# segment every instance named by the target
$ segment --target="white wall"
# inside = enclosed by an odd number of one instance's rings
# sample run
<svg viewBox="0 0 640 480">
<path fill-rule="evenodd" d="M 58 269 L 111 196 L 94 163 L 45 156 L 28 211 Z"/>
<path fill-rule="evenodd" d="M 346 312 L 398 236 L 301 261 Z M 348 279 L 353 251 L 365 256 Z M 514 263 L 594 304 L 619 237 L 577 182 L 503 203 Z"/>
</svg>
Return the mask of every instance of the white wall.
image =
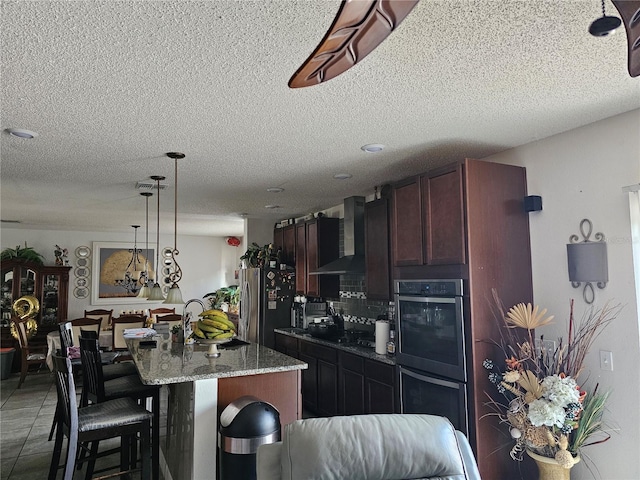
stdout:
<svg viewBox="0 0 640 480">
<path fill-rule="evenodd" d="M 179 284 L 184 300 L 198 298 L 221 287 L 236 283 L 233 276 L 241 255 L 240 248 L 227 245 L 225 237 L 179 236 L 178 241 L 179 254 L 177 260 L 183 271 L 183 277 Z M 53 266 L 55 257 L 53 253 L 55 244 L 68 249 L 70 266 L 75 267 L 76 258 L 74 252 L 77 247 L 83 245 L 92 248 L 93 242 L 121 242 L 132 243 L 133 237 L 131 233 L 84 232 L 47 230 L 37 230 L 2 227 L 0 241 L 2 249 L 19 245 L 24 246 L 25 241 L 38 252 L 45 256 L 45 264 Z M 78 299 L 73 296 L 74 279 L 73 268 L 70 272 L 69 318 L 81 317 L 87 307 L 113 309 L 116 316 L 122 310 L 148 309 L 151 302 L 142 301 L 134 304 L 114 304 L 91 306 L 91 298 Z M 161 248 L 173 245 L 173 235 L 160 235 Z M 153 302 L 152 306 L 159 307 L 160 303 Z M 140 249 L 145 247 L 139 243 Z M 176 311 L 181 312 L 181 307 Z"/>
<path fill-rule="evenodd" d="M 613 480 L 640 479 L 640 339 L 634 278 L 628 193 L 622 192 L 622 187 L 640 182 L 640 109 L 492 156 L 485 160 L 526 166 L 529 194 L 542 196 L 543 211 L 530 213 L 534 295 L 535 303 L 548 309 L 555 317 L 555 324 L 538 331 L 548 339 L 567 338 L 569 299 L 575 298 L 575 318 L 580 319 L 587 306 L 582 297 L 582 291 L 571 287 L 567 270 L 566 246 L 572 233 L 580 236 L 579 223 L 584 218 L 591 219 L 595 231 L 604 233 L 607 241 L 609 282 L 604 290 L 596 289 L 595 306 L 600 307 L 608 300 L 625 305 L 622 313 L 595 343 L 587 360 L 588 372 L 579 378 L 613 391 L 610 399 L 607 418 L 620 428 L 607 443 L 588 447 L 584 451 L 599 470 L 602 479 Z M 600 370 L 599 350 L 613 351 L 613 372 Z M 575 478 L 592 478 L 587 461 L 576 465 L 572 474 Z"/>
</svg>

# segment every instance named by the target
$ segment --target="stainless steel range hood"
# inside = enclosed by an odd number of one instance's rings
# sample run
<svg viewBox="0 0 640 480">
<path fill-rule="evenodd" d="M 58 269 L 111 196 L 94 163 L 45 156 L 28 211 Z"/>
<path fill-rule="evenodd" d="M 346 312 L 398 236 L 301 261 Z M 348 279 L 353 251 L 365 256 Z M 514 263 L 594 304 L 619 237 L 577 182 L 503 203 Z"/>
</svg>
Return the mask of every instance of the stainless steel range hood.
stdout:
<svg viewBox="0 0 640 480">
<path fill-rule="evenodd" d="M 318 275 L 325 274 L 365 274 L 365 242 L 364 213 L 365 197 L 357 196 L 353 196 L 344 199 L 344 256 L 334 261 L 320 267 L 315 271 L 309 273 Z"/>
</svg>

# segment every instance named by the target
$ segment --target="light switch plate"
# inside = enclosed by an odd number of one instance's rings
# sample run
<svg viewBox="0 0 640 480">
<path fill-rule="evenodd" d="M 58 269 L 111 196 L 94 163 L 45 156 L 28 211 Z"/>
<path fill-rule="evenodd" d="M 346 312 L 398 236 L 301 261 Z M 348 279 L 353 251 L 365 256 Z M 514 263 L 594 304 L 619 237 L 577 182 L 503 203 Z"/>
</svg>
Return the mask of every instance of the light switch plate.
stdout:
<svg viewBox="0 0 640 480">
<path fill-rule="evenodd" d="M 613 367 L 612 352 L 610 351 L 606 351 L 600 350 L 600 366 L 602 370 L 613 371 Z"/>
</svg>

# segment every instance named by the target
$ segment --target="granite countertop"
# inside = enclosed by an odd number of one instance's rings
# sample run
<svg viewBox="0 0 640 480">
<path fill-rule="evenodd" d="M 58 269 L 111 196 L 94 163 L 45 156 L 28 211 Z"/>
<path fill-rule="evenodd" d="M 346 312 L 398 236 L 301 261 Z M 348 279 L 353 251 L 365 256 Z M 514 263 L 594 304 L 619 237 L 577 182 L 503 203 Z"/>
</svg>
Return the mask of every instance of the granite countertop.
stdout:
<svg viewBox="0 0 640 480">
<path fill-rule="evenodd" d="M 391 365 L 396 365 L 396 359 L 392 356 L 377 354 L 373 348 L 369 348 L 353 344 L 346 344 L 314 337 L 312 336 L 303 329 L 299 328 L 290 327 L 288 328 L 284 328 L 274 329 L 274 332 L 297 338 L 314 343 L 326 346 L 374 360 Z"/>
<path fill-rule="evenodd" d="M 221 355 L 217 358 L 209 358 L 205 356 L 209 346 L 200 344 L 186 345 L 172 342 L 169 335 L 157 335 L 142 339 L 125 339 L 143 383 L 156 385 L 178 383 L 207 379 L 244 376 L 304 369 L 309 368 L 306 363 L 261 345 L 251 343 L 246 345 L 232 346 L 218 345 Z M 146 340 L 156 340 L 156 348 L 146 348 L 139 343 Z"/>
</svg>

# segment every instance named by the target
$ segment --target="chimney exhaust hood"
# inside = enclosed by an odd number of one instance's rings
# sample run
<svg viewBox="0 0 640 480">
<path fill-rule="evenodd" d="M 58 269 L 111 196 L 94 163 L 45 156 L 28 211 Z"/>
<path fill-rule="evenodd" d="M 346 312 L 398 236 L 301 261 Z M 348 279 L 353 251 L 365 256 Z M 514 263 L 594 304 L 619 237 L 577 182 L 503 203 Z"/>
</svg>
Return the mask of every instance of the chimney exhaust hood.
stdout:
<svg viewBox="0 0 640 480">
<path fill-rule="evenodd" d="M 353 196 L 344 199 L 344 256 L 334 261 L 320 267 L 315 271 L 309 273 L 314 275 L 333 274 L 359 274 L 361 275 L 365 273 L 365 240 L 364 213 L 365 197 L 357 196 Z"/>
</svg>

